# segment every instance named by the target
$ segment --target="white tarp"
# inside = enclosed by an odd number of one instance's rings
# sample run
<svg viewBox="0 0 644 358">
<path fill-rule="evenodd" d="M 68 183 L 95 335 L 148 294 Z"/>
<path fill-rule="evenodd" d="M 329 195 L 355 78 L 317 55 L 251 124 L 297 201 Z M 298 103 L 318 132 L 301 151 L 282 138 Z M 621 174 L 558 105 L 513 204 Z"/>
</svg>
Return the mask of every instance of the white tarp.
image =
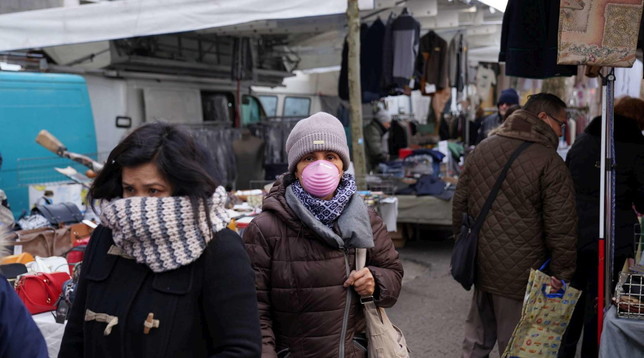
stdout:
<svg viewBox="0 0 644 358">
<path fill-rule="evenodd" d="M 259 0 L 123 0 L 84 5 L 12 13 L 0 15 L 0 51 L 4 51 L 45 47 L 168 33 L 199 30 L 243 23 L 257 20 L 282 19 L 342 13 L 346 11 L 347 0 L 295 0 L 281 1 Z"/>
</svg>

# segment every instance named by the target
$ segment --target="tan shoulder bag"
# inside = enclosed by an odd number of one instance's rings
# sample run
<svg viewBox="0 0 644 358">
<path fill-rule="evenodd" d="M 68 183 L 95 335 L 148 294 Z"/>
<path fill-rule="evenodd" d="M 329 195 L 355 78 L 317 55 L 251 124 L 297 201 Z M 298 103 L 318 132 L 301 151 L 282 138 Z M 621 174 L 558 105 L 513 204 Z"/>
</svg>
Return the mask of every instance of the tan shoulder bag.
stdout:
<svg viewBox="0 0 644 358">
<path fill-rule="evenodd" d="M 409 358 L 409 352 L 404 335 L 400 329 L 392 324 L 383 308 L 377 307 L 372 296 L 360 298 L 365 316 L 367 330 L 368 350 L 368 358 Z M 356 271 L 365 267 L 366 259 L 366 249 L 362 248 L 356 248 Z"/>
</svg>

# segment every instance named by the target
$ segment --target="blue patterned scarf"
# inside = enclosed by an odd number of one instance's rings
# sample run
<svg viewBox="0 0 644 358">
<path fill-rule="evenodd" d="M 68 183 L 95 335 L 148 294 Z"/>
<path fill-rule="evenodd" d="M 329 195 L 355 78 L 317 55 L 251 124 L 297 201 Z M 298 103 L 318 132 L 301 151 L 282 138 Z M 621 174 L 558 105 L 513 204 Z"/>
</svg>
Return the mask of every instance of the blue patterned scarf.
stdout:
<svg viewBox="0 0 644 358">
<path fill-rule="evenodd" d="M 344 173 L 333 198 L 329 200 L 324 200 L 313 196 L 304 190 L 299 181 L 296 180 L 292 185 L 293 192 L 307 210 L 311 212 L 315 218 L 328 227 L 332 228 L 333 223 L 337 220 L 352 197 L 356 193 L 357 189 L 355 181 L 352 175 Z"/>
</svg>

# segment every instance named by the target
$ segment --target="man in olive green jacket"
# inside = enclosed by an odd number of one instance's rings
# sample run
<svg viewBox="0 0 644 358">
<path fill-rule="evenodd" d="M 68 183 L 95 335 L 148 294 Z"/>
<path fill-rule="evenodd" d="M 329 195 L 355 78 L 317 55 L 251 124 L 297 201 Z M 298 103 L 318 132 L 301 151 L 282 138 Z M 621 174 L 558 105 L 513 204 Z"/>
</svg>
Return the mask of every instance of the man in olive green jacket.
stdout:
<svg viewBox="0 0 644 358">
<path fill-rule="evenodd" d="M 477 217 L 499 174 L 513 152 L 524 141 L 533 142 L 512 164 L 479 233 L 476 282 L 472 303 L 466 323 L 462 357 L 487 357 L 498 339 L 499 352 L 503 352 L 521 315 L 522 302 L 531 268 L 539 268 L 549 257 L 553 291 L 561 287 L 561 280 L 570 281 L 575 270 L 577 221 L 573 182 L 564 162 L 556 151 L 566 118 L 565 104 L 555 95 L 540 93 L 530 97 L 522 110 L 515 111 L 492 136 L 480 143 L 465 161 L 465 167 L 458 183 L 453 202 L 453 227 L 456 234 L 460 229 L 463 213 Z"/>
<path fill-rule="evenodd" d="M 363 131 L 363 135 L 365 142 L 365 151 L 367 172 L 374 171 L 377 169 L 379 163 L 385 162 L 388 158 L 386 145 L 385 147 L 386 140 L 385 136 L 391 124 L 391 115 L 384 109 L 380 109 L 374 116 L 371 122 L 364 127 Z"/>
</svg>

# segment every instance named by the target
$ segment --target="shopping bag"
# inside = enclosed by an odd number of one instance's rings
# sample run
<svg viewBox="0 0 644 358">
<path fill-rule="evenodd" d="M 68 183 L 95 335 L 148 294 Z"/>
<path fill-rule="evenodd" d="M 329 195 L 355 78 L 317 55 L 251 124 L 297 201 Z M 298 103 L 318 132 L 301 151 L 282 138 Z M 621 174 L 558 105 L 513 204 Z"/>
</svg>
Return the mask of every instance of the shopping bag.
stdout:
<svg viewBox="0 0 644 358">
<path fill-rule="evenodd" d="M 368 357 L 373 358 L 409 358 L 409 352 L 405 338 L 402 332 L 399 328 L 392 324 L 383 308 L 376 305 L 372 297 L 361 297 L 361 301 L 365 317 L 367 338 L 368 342 Z M 365 267 L 366 257 L 366 249 L 359 247 L 356 251 L 356 271 Z"/>
<path fill-rule="evenodd" d="M 569 323 L 576 304 L 579 299 L 581 291 L 566 285 L 556 293 L 550 294 L 550 277 L 539 270 L 532 269 L 529 277 L 520 320 L 516 327 L 503 355 L 503 358 L 527 358 L 556 357 L 560 348 L 563 335 Z"/>
</svg>

